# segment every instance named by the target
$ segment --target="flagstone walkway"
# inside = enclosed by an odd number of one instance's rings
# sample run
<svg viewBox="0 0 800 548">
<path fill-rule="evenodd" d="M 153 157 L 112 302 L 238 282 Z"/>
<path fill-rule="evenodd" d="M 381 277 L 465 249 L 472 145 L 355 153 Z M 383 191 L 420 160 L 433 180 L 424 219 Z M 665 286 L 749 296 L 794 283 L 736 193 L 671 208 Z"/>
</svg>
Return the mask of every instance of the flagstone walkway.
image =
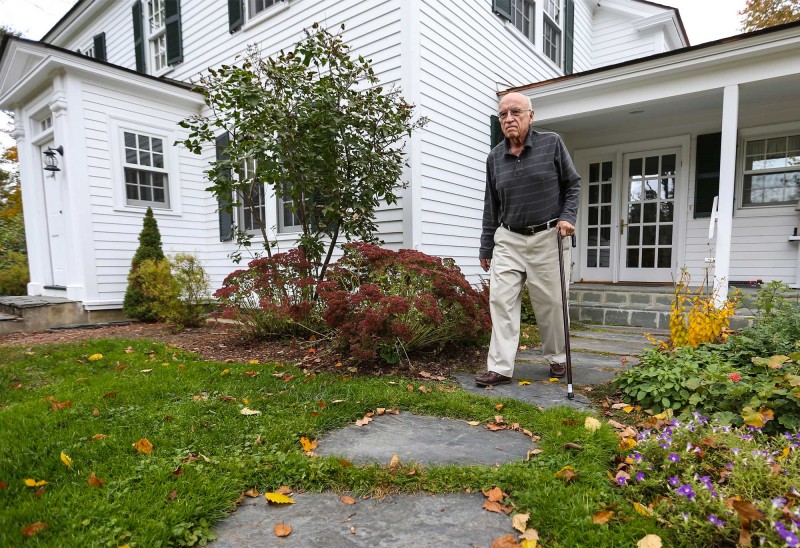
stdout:
<svg viewBox="0 0 800 548">
<path fill-rule="evenodd" d="M 458 493 L 441 495 L 394 495 L 378 499 L 359 499 L 353 505 L 341 502 L 338 495 L 329 492 L 320 494 L 304 493 L 293 495 L 294 505 L 268 506 L 263 497 L 244 500 L 238 510 L 216 527 L 217 540 L 213 545 L 220 548 L 242 548 L 247 546 L 426 547 L 456 546 L 471 547 L 489 547 L 494 539 L 513 532 L 510 519 L 505 515 L 485 511 L 482 507 L 485 497 L 481 494 Z M 424 465 L 478 465 L 489 466 L 526 458 L 528 452 L 537 446 L 529 437 L 519 431 L 507 430 L 493 432 L 462 420 L 445 419 L 401 413 L 374 417 L 367 427 L 349 426 L 332 432 L 321 439 L 316 452 L 320 455 L 336 455 L 358 464 L 374 463 L 389 465 L 394 454 L 405 464 L 415 462 Z M 590 401 L 578 391 L 583 387 L 607 382 L 619 372 L 638 362 L 638 355 L 650 345 L 640 328 L 605 327 L 571 331 L 574 400 L 567 399 L 565 379 L 550 383 L 547 364 L 538 349 L 521 350 L 518 354 L 513 383 L 488 389 L 474 385 L 474 374 L 456 374 L 456 380 L 465 391 L 492 397 L 514 398 L 545 408 L 564 405 L 590 410 Z M 292 534 L 278 539 L 273 532 L 275 524 L 291 524 Z"/>
</svg>

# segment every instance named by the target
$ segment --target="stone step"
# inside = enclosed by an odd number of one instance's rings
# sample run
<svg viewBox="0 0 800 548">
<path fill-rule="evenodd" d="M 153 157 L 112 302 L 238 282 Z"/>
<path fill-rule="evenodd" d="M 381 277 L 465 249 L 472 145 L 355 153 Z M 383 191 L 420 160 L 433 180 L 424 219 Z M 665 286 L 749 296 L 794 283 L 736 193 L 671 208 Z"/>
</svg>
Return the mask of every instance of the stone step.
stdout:
<svg viewBox="0 0 800 548">
<path fill-rule="evenodd" d="M 60 297 L 38 296 L 5 296 L 0 298 L 0 315 L 9 316 L 15 319 L 0 322 L 0 334 L 16 332 L 33 332 L 70 326 L 102 323 L 126 320 L 121 310 L 106 310 L 88 311 L 84 309 L 81 303 Z"/>
</svg>

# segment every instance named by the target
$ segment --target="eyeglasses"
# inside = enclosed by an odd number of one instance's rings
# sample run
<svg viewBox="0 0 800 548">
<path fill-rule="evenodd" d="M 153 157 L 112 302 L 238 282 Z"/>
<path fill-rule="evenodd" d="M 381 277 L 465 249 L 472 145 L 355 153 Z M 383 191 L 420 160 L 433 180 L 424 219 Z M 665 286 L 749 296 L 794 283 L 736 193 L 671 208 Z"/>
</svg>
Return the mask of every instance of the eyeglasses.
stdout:
<svg viewBox="0 0 800 548">
<path fill-rule="evenodd" d="M 506 118 L 510 115 L 514 117 L 519 117 L 522 113 L 527 112 L 532 110 L 530 109 L 523 109 L 516 108 L 506 111 L 502 111 L 498 113 L 499 120 L 502 120 Z"/>
</svg>

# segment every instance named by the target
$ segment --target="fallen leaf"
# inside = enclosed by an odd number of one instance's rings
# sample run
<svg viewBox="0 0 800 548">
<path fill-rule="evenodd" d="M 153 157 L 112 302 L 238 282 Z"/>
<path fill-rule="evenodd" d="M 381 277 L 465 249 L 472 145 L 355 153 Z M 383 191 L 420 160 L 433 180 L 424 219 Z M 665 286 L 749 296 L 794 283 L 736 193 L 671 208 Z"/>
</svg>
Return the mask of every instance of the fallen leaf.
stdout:
<svg viewBox="0 0 800 548">
<path fill-rule="evenodd" d="M 564 479 L 564 481 L 568 483 L 576 478 L 578 475 L 572 466 L 565 466 L 555 474 L 555 478 Z"/>
<path fill-rule="evenodd" d="M 595 524 L 602 525 L 607 524 L 609 520 L 613 517 L 614 511 L 604 510 L 598 512 L 593 515 L 593 523 Z"/>
<path fill-rule="evenodd" d="M 364 426 L 368 424 L 368 423 L 372 421 L 372 418 L 367 416 L 362 417 L 364 418 L 355 421 L 356 426 Z"/>
<path fill-rule="evenodd" d="M 618 429 L 624 429 L 628 428 L 628 426 L 624 424 L 618 422 L 611 419 L 610 419 L 606 422 L 611 426 Z"/>
<path fill-rule="evenodd" d="M 4 480 L 0 480 L 0 490 L 3 490 L 7 489 L 8 485 L 8 483 Z"/>
<path fill-rule="evenodd" d="M 181 460 L 181 462 L 186 463 L 192 462 L 198 460 L 199 460 L 199 458 L 193 454 L 190 453 L 188 456 Z"/>
<path fill-rule="evenodd" d="M 621 409 L 627 414 L 631 413 L 635 408 L 632 406 L 626 406 Z"/>
<path fill-rule="evenodd" d="M 259 496 L 260 494 L 259 490 L 256 488 L 252 488 L 243 492 L 244 495 L 251 498 L 255 498 Z"/>
<path fill-rule="evenodd" d="M 633 506 L 636 512 L 643 516 L 650 517 L 653 515 L 653 511 L 649 508 L 645 506 L 638 502 L 633 502 Z"/>
<path fill-rule="evenodd" d="M 562 419 L 562 424 L 573 426 L 579 424 L 579 422 L 573 419 Z"/>
<path fill-rule="evenodd" d="M 653 534 L 649 534 L 644 537 L 637 542 L 637 548 L 662 548 L 662 542 L 661 538 L 657 535 Z"/>
<path fill-rule="evenodd" d="M 580 445 L 572 442 L 565 442 L 563 446 L 564 449 L 578 450 L 582 450 L 584 448 Z"/>
<path fill-rule="evenodd" d="M 51 405 L 51 409 L 54 411 L 59 411 L 72 405 L 72 400 L 70 400 L 62 402 L 58 402 L 53 399 L 53 400 L 50 401 Z"/>
<path fill-rule="evenodd" d="M 247 362 L 249 364 L 256 365 L 260 363 L 258 359 L 252 359 Z"/>
<path fill-rule="evenodd" d="M 624 438 L 619 442 L 618 447 L 620 451 L 626 451 L 631 449 L 637 445 L 636 440 L 632 438 Z"/>
<path fill-rule="evenodd" d="M 124 351 L 129 354 L 134 352 L 133 348 L 130 346 L 128 346 Z"/>
<path fill-rule="evenodd" d="M 300 440 L 303 450 L 307 452 L 314 449 L 318 446 L 318 442 L 316 439 L 312 441 L 305 437 L 301 437 Z"/>
<path fill-rule="evenodd" d="M 247 376 L 251 377 L 255 377 L 261 374 L 260 373 L 260 372 L 253 370 L 245 372 L 244 372 L 241 374 Z"/>
<path fill-rule="evenodd" d="M 591 432 L 597 432 L 601 427 L 600 421 L 593 417 L 587 416 L 584 423 L 584 427 Z"/>
<path fill-rule="evenodd" d="M 34 493 L 34 497 L 37 499 L 40 499 L 44 493 L 45 492 L 45 488 L 46 487 L 42 486 Z"/>
<path fill-rule="evenodd" d="M 504 405 L 502 403 L 495 405 L 495 410 L 499 412 L 500 411 L 503 409 Z"/>
<path fill-rule="evenodd" d="M 343 495 L 339 497 L 340 502 L 350 505 L 356 504 L 356 500 L 352 497 Z"/>
<path fill-rule="evenodd" d="M 522 533 L 524 533 L 526 530 L 527 523 L 530 517 L 529 513 L 523 514 L 519 513 L 512 516 L 512 527 Z"/>
<path fill-rule="evenodd" d="M 351 526 L 350 529 L 350 533 L 353 535 L 357 534 L 356 533 L 356 528 L 353 526 Z"/>
<path fill-rule="evenodd" d="M 400 414 L 400 410 L 391 408 L 386 410 L 386 413 L 394 415 L 398 415 Z"/>
<path fill-rule="evenodd" d="M 471 426 L 476 426 L 481 424 L 480 421 L 469 421 L 467 424 Z"/>
<path fill-rule="evenodd" d="M 138 453 L 143 454 L 148 454 L 148 455 L 152 453 L 153 447 L 152 443 L 146 438 L 141 438 L 131 445 L 137 450 Z"/>
<path fill-rule="evenodd" d="M 99 433 L 97 434 L 95 434 L 92 438 L 92 440 L 101 440 L 106 439 L 107 435 Z"/>
<path fill-rule="evenodd" d="M 69 468 L 72 469 L 73 463 L 72 464 L 72 459 L 62 451 L 60 455 L 60 459 L 63 464 Z"/>
<path fill-rule="evenodd" d="M 426 387 L 424 385 L 420 385 L 419 390 L 421 392 L 426 394 L 430 392 L 430 390 Z"/>
<path fill-rule="evenodd" d="M 281 504 L 294 504 L 294 501 L 289 497 L 283 494 L 276 492 L 265 493 L 265 498 L 268 503 Z"/>
<path fill-rule="evenodd" d="M 521 548 L 537 548 L 539 538 L 537 529 L 528 528 L 520 537 L 521 542 L 520 544 Z"/>
<path fill-rule="evenodd" d="M 90 472 L 90 474 L 88 478 L 88 484 L 89 486 L 99 488 L 103 486 L 105 482 L 106 481 L 98 477 L 93 473 L 95 472 Z"/>
<path fill-rule="evenodd" d="M 227 369 L 227 368 L 222 371 L 221 371 L 220 375 L 223 376 L 230 374 L 230 369 Z"/>
<path fill-rule="evenodd" d="M 94 408 L 92 412 L 92 415 L 96 417 L 98 417 L 100 414 L 100 412 L 98 408 Z"/>
<path fill-rule="evenodd" d="M 483 491 L 483 494 L 487 497 L 489 501 L 497 502 L 501 501 L 505 498 L 506 494 L 498 487 L 494 487 L 487 491 Z"/>
<path fill-rule="evenodd" d="M 244 415 L 245 416 L 251 416 L 261 414 L 261 411 L 257 410 L 253 410 L 246 407 L 240 410 L 240 414 Z"/>
<path fill-rule="evenodd" d="M 757 508 L 751 503 L 746 501 L 737 500 L 732 502 L 732 505 L 740 520 L 757 521 L 764 518 L 765 514 Z"/>
<path fill-rule="evenodd" d="M 498 424 L 492 421 L 486 424 L 486 428 L 490 430 L 491 431 L 497 431 L 509 429 L 511 427 L 508 425 L 502 424 Z"/>
<path fill-rule="evenodd" d="M 628 403 L 620 402 L 622 403 L 617 403 L 612 405 L 611 408 L 616 410 L 618 409 L 622 409 L 626 407 L 630 407 Z"/>
<path fill-rule="evenodd" d="M 284 485 L 283 485 L 274 491 L 277 493 L 288 496 L 292 494 L 293 491 L 291 487 Z"/>
<path fill-rule="evenodd" d="M 90 360 L 88 361 L 95 361 L 99 360 L 103 358 L 103 354 L 97 353 L 96 354 L 90 355 L 88 359 Z"/>
<path fill-rule="evenodd" d="M 531 381 L 525 380 L 520 380 L 518 383 L 519 386 L 526 386 L 531 384 Z"/>
<path fill-rule="evenodd" d="M 401 463 L 397 454 L 398 453 L 393 453 L 388 466 L 390 470 L 397 470 L 400 466 L 401 468 Z"/>
<path fill-rule="evenodd" d="M 551 383 L 558 383 L 559 381 L 559 379 L 554 377 L 552 377 L 547 380 Z"/>
<path fill-rule="evenodd" d="M 530 460 L 531 457 L 539 454 L 543 452 L 543 450 L 539 448 L 528 451 L 527 455 L 526 460 Z"/>
<path fill-rule="evenodd" d="M 107 393 L 102 396 L 103 399 L 115 398 L 117 396 L 117 392 L 116 391 L 112 391 Z"/>
<path fill-rule="evenodd" d="M 502 509 L 501 505 L 497 502 L 486 500 L 483 505 L 482 508 L 488 511 L 498 513 L 502 513 Z"/>
<path fill-rule="evenodd" d="M 174 501 L 177 496 L 177 492 L 174 490 L 173 490 L 168 494 L 167 498 L 167 502 L 171 502 Z"/>
<path fill-rule="evenodd" d="M 140 373 L 144 374 L 148 374 L 152 372 L 152 369 L 142 369 L 144 370 L 140 370 Z"/>
<path fill-rule="evenodd" d="M 43 480 L 36 481 L 36 480 L 28 478 L 23 480 L 25 485 L 28 487 L 39 487 L 48 483 L 47 481 Z"/>
<path fill-rule="evenodd" d="M 48 527 L 45 523 L 41 522 L 36 522 L 23 528 L 21 531 L 24 536 L 29 537 L 33 536 L 42 531 L 46 530 Z"/>
<path fill-rule="evenodd" d="M 509 534 L 493 540 L 492 544 L 492 548 L 517 548 L 521 545 L 515 539 L 513 534 Z"/>
<path fill-rule="evenodd" d="M 278 537 L 285 537 L 289 536 L 292 532 L 292 527 L 288 524 L 276 524 L 274 527 L 274 534 Z"/>
</svg>

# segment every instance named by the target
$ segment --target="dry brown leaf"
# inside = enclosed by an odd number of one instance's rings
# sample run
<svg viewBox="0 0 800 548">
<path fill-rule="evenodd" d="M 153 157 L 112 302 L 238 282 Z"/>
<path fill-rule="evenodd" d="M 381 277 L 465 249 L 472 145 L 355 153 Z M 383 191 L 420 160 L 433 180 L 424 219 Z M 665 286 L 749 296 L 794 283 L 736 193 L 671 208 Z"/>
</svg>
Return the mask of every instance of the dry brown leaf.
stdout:
<svg viewBox="0 0 800 548">
<path fill-rule="evenodd" d="M 476 426 L 481 424 L 480 421 L 468 421 L 467 424 L 471 426 Z"/>
<path fill-rule="evenodd" d="M 152 443 L 146 438 L 141 438 L 131 445 L 137 450 L 138 453 L 143 454 L 148 454 L 148 455 L 152 453 L 153 447 Z"/>
<path fill-rule="evenodd" d="M 95 476 L 94 472 L 90 472 L 90 474 L 88 478 L 88 484 L 89 486 L 99 488 L 103 486 L 105 482 L 106 481 L 102 479 L 96 476 Z"/>
<path fill-rule="evenodd" d="M 657 535 L 653 534 L 649 534 L 644 537 L 637 542 L 637 548 L 662 548 L 662 542 L 661 538 Z"/>
<path fill-rule="evenodd" d="M 72 400 L 61 402 L 56 401 L 53 399 L 50 400 L 51 405 L 51 409 L 54 411 L 59 411 L 72 405 Z"/>
<path fill-rule="evenodd" d="M 25 527 L 21 531 L 23 535 L 27 537 L 31 537 L 42 531 L 46 530 L 48 527 L 45 523 L 41 522 L 36 522 Z"/>
<path fill-rule="evenodd" d="M 564 443 L 563 448 L 566 449 L 578 450 L 582 450 L 584 448 L 580 445 L 572 442 L 566 442 L 568 443 Z"/>
<path fill-rule="evenodd" d="M 614 511 L 605 510 L 597 512 L 593 515 L 593 523 L 601 525 L 607 524 L 609 520 L 613 517 Z"/>
<path fill-rule="evenodd" d="M 174 501 L 177 496 L 177 492 L 174 490 L 173 490 L 168 494 L 167 501 L 167 502 L 171 502 Z"/>
<path fill-rule="evenodd" d="M 98 433 L 92 437 L 92 440 L 102 440 L 107 438 L 107 435 L 100 433 Z"/>
<path fill-rule="evenodd" d="M 102 396 L 103 399 L 115 398 L 117 396 L 117 392 L 116 391 L 112 391 L 107 393 Z"/>
<path fill-rule="evenodd" d="M 529 513 L 523 514 L 519 513 L 512 516 L 512 527 L 522 533 L 526 532 L 527 523 L 530 517 Z"/>
<path fill-rule="evenodd" d="M 37 499 L 40 499 L 44 493 L 45 492 L 45 488 L 46 487 L 42 486 L 34 493 L 34 497 Z"/>
<path fill-rule="evenodd" d="M 259 490 L 256 488 L 252 488 L 243 492 L 244 495 L 251 498 L 255 498 L 259 496 L 260 494 Z"/>
<path fill-rule="evenodd" d="M 351 526 L 350 529 L 350 533 L 353 535 L 357 534 L 356 533 L 356 528 L 353 526 Z"/>
<path fill-rule="evenodd" d="M 732 505 L 740 520 L 755 521 L 762 520 L 765 516 L 765 514 L 749 502 L 741 500 L 734 500 Z"/>
<path fill-rule="evenodd" d="M 243 372 L 242 375 L 251 377 L 255 377 L 261 374 L 260 373 L 260 372 L 253 370 L 251 371 Z"/>
<path fill-rule="evenodd" d="M 0 490 L 4 490 L 7 489 L 8 485 L 8 484 L 6 481 L 2 480 L 0 480 Z"/>
<path fill-rule="evenodd" d="M 606 421 L 609 425 L 617 429 L 623 430 L 629 427 L 626 425 L 611 419 L 610 419 Z"/>
<path fill-rule="evenodd" d="M 492 548 L 519 548 L 520 545 L 515 538 L 513 534 L 509 534 L 493 540 L 492 544 Z"/>
<path fill-rule="evenodd" d="M 98 408 L 94 408 L 92 412 L 92 415 L 96 417 L 98 417 L 100 414 L 100 412 Z"/>
<path fill-rule="evenodd" d="M 253 410 L 246 407 L 240 410 L 240 414 L 241 414 L 245 416 L 252 416 L 256 415 L 261 414 L 261 411 L 257 410 Z"/>
<path fill-rule="evenodd" d="M 501 415 L 495 415 L 495 422 L 498 424 L 502 424 L 506 421 L 504 421 L 504 417 Z"/>
<path fill-rule="evenodd" d="M 578 475 L 572 466 L 565 466 L 555 474 L 555 477 L 563 480 L 568 483 L 576 478 Z"/>
<path fill-rule="evenodd" d="M 183 472 L 182 468 L 179 464 L 171 473 L 171 475 L 175 477 L 179 477 Z"/>
<path fill-rule="evenodd" d="M 419 390 L 421 392 L 426 394 L 430 392 L 430 390 L 426 387 L 424 385 L 420 385 Z"/>
<path fill-rule="evenodd" d="M 339 497 L 340 502 L 350 505 L 356 504 L 356 499 L 353 499 L 355 498 L 348 496 L 344 495 Z"/>
<path fill-rule="evenodd" d="M 483 494 L 487 497 L 489 501 L 497 502 L 501 501 L 505 498 L 506 494 L 498 487 L 494 487 L 487 491 L 483 491 Z"/>
<path fill-rule="evenodd" d="M 739 546 L 747 547 L 752 545 L 751 534 L 750 530 L 743 527 L 740 530 L 738 545 Z"/>
<path fill-rule="evenodd" d="M 385 408 L 379 408 L 376 408 L 376 414 L 380 416 L 385 414 L 386 410 Z"/>
<path fill-rule="evenodd" d="M 486 500 L 483 505 L 482 508 L 488 511 L 498 513 L 502 513 L 503 511 L 502 506 L 497 502 Z"/>
<path fill-rule="evenodd" d="M 401 465 L 401 463 L 397 454 L 398 453 L 393 453 L 389 464 L 389 468 L 390 470 L 394 470 L 398 469 Z"/>
<path fill-rule="evenodd" d="M 373 420 L 371 417 L 365 415 L 363 418 L 355 421 L 356 426 L 364 426 L 366 425 Z"/>
<path fill-rule="evenodd" d="M 519 537 L 521 542 L 521 548 L 537 548 L 539 538 L 538 531 L 534 529 L 529 528 Z"/>
<path fill-rule="evenodd" d="M 301 437 L 300 440 L 303 450 L 307 452 L 312 451 L 318 446 L 318 440 L 314 439 L 313 441 L 305 437 Z"/>
<path fill-rule="evenodd" d="M 278 537 L 285 537 L 289 536 L 292 532 L 292 527 L 288 524 L 276 524 L 274 528 L 274 534 Z"/>
<path fill-rule="evenodd" d="M 400 411 L 396 409 L 391 408 L 386 410 L 386 413 L 394 415 L 399 415 L 400 413 Z"/>
<path fill-rule="evenodd" d="M 543 452 L 543 450 L 539 448 L 528 451 L 527 456 L 525 461 L 530 460 L 531 457 L 539 454 Z"/>
<path fill-rule="evenodd" d="M 288 495 L 292 494 L 293 491 L 291 487 L 285 485 L 281 485 L 275 492 L 280 493 L 278 494 Z"/>
<path fill-rule="evenodd" d="M 494 422 L 488 422 L 485 427 L 491 431 L 495 431 L 506 430 L 510 428 L 509 425 L 503 424 L 498 424 Z"/>
<path fill-rule="evenodd" d="M 503 409 L 504 405 L 502 403 L 495 405 L 495 410 L 499 412 L 500 411 Z"/>
</svg>

